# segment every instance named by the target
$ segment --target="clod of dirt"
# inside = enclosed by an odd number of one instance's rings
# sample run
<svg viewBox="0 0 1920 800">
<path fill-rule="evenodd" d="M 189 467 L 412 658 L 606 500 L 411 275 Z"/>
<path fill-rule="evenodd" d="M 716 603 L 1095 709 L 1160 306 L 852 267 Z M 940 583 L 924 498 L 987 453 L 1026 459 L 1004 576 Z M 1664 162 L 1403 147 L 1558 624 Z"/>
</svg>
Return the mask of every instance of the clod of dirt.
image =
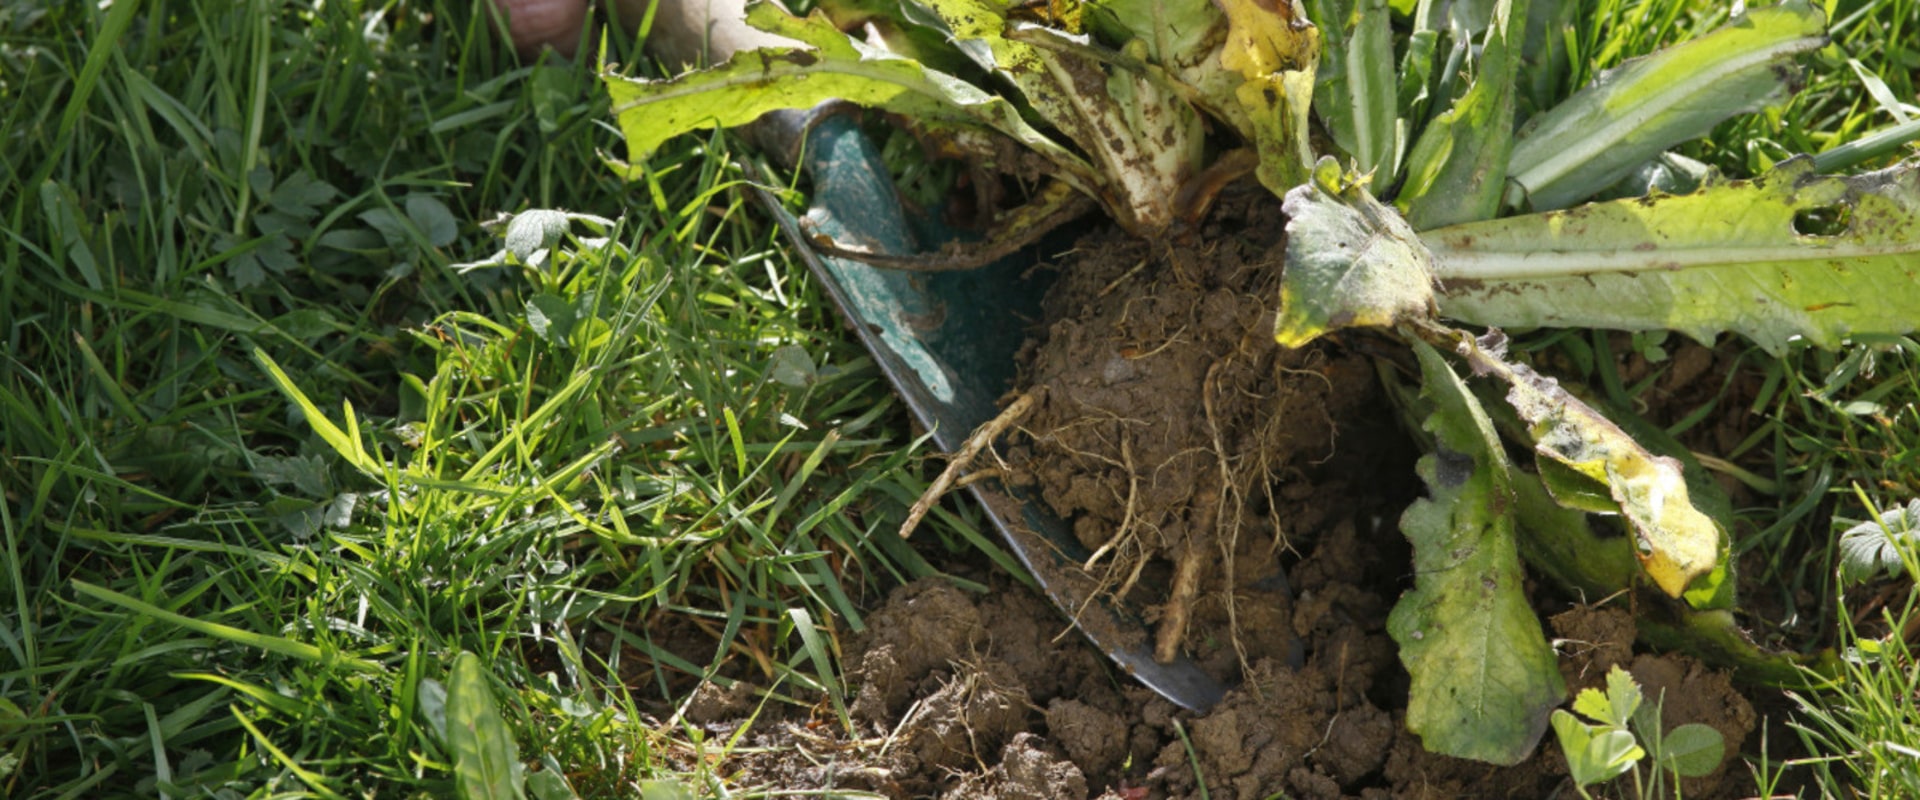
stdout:
<svg viewBox="0 0 1920 800">
<path fill-rule="evenodd" d="M 1707 776 L 1683 780 L 1683 797 L 1716 797 L 1723 784 L 1745 777 L 1727 768 L 1738 756 L 1741 745 L 1756 726 L 1757 716 L 1748 700 L 1733 687 L 1728 672 L 1711 669 L 1693 658 L 1676 654 L 1656 655 L 1642 654 L 1634 659 L 1629 671 L 1640 685 L 1647 703 L 1659 703 L 1663 728 L 1668 731 L 1680 725 L 1692 723 L 1706 724 L 1720 732 L 1727 747 L 1719 769 Z"/>
<path fill-rule="evenodd" d="M 1080 769 L 1074 763 L 1048 753 L 1041 738 L 1029 733 L 1021 733 L 1003 748 L 997 765 L 985 775 L 970 776 L 943 796 L 949 800 L 1085 800 L 1089 794 L 1088 784 Z"/>
<path fill-rule="evenodd" d="M 983 764 L 1013 735 L 1026 729 L 1030 706 L 1026 692 L 1011 667 L 996 659 L 985 659 L 978 664 L 960 665 L 941 687 L 923 699 L 904 722 L 907 747 L 925 766 L 950 769 Z"/>
<path fill-rule="evenodd" d="M 1395 723 L 1390 714 L 1370 704 L 1363 704 L 1337 714 L 1328 726 L 1325 741 L 1313 752 L 1312 761 L 1341 788 L 1354 786 L 1377 771 L 1384 765 L 1388 752 L 1387 744 L 1395 737 Z"/>
<path fill-rule="evenodd" d="M 742 681 L 737 681 L 725 689 L 712 682 L 705 682 L 695 689 L 686 706 L 684 715 L 687 720 L 695 724 L 704 725 L 722 722 L 739 718 L 751 710 L 756 699 L 752 684 Z"/>
<path fill-rule="evenodd" d="M 1604 688 L 1605 675 L 1614 665 L 1625 666 L 1633 655 L 1633 645 L 1637 636 L 1637 626 L 1631 614 L 1623 609 L 1580 605 L 1552 617 L 1549 621 L 1559 640 L 1560 670 L 1570 691 L 1576 693 L 1584 687 Z"/>
<path fill-rule="evenodd" d="M 1157 757 L 1152 777 L 1161 780 L 1171 797 L 1201 796 L 1199 783 L 1204 779 L 1210 796 L 1258 797 L 1269 795 L 1277 787 L 1286 785 L 1287 777 L 1321 741 L 1334 709 L 1333 680 L 1311 667 L 1296 672 L 1267 660 L 1256 664 L 1245 685 L 1233 691 L 1206 716 L 1187 722 L 1192 750 L 1199 758 L 1197 777 L 1185 742 L 1170 742 Z"/>
<path fill-rule="evenodd" d="M 1076 699 L 1060 698 L 1050 703 L 1045 716 L 1048 732 L 1084 771 L 1097 775 L 1116 774 L 1128 754 L 1128 722 L 1122 715 L 1102 710 Z"/>
</svg>

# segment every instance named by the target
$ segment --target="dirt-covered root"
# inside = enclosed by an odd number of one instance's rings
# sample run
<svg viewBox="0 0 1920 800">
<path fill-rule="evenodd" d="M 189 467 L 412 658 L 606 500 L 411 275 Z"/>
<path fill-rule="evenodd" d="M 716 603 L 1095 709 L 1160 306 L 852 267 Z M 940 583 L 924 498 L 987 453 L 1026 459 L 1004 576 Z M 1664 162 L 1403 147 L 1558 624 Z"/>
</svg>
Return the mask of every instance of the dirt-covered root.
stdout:
<svg viewBox="0 0 1920 800">
<path fill-rule="evenodd" d="M 1043 304 L 1049 323 L 1027 352 L 1023 396 L 1039 397 L 1008 453 L 1014 483 L 1028 487 L 1062 519 L 1091 554 L 1081 566 L 1107 591 L 1148 611 L 1157 658 L 1186 653 L 1234 675 L 1264 656 L 1284 657 L 1295 647 L 1285 626 L 1255 625 L 1287 602 L 1285 564 L 1333 522 L 1378 504 L 1383 493 L 1334 476 L 1392 470 L 1405 456 L 1368 462 L 1349 457 L 1378 450 L 1382 440 L 1411 454 L 1380 401 L 1370 362 L 1337 346 L 1284 350 L 1271 341 L 1283 252 L 1278 204 L 1244 197 L 1225 203 L 1235 226 L 1207 231 L 1206 246 L 1184 248 L 1093 236 L 1081 241 Z"/>
</svg>

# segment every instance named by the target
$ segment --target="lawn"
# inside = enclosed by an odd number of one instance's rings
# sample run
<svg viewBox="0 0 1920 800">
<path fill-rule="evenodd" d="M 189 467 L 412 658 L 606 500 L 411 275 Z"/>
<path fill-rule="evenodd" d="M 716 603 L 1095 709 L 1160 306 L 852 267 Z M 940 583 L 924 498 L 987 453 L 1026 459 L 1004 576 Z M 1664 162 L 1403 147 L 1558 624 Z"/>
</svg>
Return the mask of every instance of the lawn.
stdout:
<svg viewBox="0 0 1920 800">
<path fill-rule="evenodd" d="M 24 798 L 321 796 L 743 797 L 801 791 L 741 766 L 771 749 L 805 750 L 804 735 L 761 736 L 796 718 L 860 747 L 846 653 L 895 586 L 936 583 L 978 598 L 1028 582 L 971 506 L 947 502 L 908 543 L 895 533 L 935 470 L 904 409 L 747 188 L 765 182 L 753 154 L 725 132 L 673 140 L 627 183 L 603 159 L 625 151 L 592 59 L 521 61 L 497 40 L 479 3 L 180 2 L 20 3 L 0 8 L 1 243 L 0 492 L 0 796 Z M 1735 537 L 1741 565 L 1765 591 L 1743 623 L 1768 645 L 1836 648 L 1844 680 L 1765 706 L 1793 716 L 1788 739 L 1742 750 L 1760 778 L 1816 796 L 1920 794 L 1920 729 L 1911 724 L 1920 670 L 1904 638 L 1919 622 L 1910 578 L 1835 579 L 1839 532 L 1920 494 L 1920 344 L 1890 336 L 1777 357 L 1728 341 L 1717 391 L 1667 421 L 1676 436 L 1736 414 L 1753 420 L 1708 465 L 1748 486 Z M 1920 4 L 1873 0 L 1830 4 L 1834 44 L 1806 58 L 1814 79 L 1785 107 L 1725 124 L 1687 153 L 1736 175 L 1758 174 L 1794 153 L 1824 151 L 1912 118 Z M 1679 339 L 1572 331 L 1526 337 L 1519 346 L 1630 407 L 1656 383 Z M 1706 27 L 1697 4 L 1596 2 L 1568 35 L 1585 75 Z M 685 718 L 698 692 L 738 685 L 750 700 L 741 720 L 712 727 Z M 599 46 L 615 70 L 646 74 L 640 42 L 614 31 Z M 1914 551 L 1889 550 L 1913 574 Z M 806 198 L 775 185 L 791 209 Z"/>
</svg>

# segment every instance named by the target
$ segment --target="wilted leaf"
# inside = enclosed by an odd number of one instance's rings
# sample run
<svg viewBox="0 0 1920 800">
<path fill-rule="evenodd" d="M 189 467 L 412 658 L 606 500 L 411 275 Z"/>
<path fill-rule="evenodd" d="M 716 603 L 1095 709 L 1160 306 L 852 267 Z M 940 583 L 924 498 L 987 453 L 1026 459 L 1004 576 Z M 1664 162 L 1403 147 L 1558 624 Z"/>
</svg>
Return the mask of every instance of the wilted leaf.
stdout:
<svg viewBox="0 0 1920 800">
<path fill-rule="evenodd" d="M 1303 10 L 1287 0 L 1214 0 L 1228 20 L 1228 41 L 1220 57 L 1221 67 L 1240 73 L 1246 80 L 1257 81 L 1281 72 L 1312 69 L 1318 54 L 1318 31 L 1309 23 Z"/>
<path fill-rule="evenodd" d="M 1298 3 L 1251 0 L 1214 0 L 1228 20 L 1227 40 L 1220 54 L 1220 66 L 1246 79 L 1235 91 L 1236 98 L 1248 116 L 1259 161 L 1258 176 L 1263 185 L 1278 194 L 1288 191 L 1306 179 L 1313 152 L 1309 144 L 1309 111 L 1314 91 L 1314 76 L 1319 53 L 1319 30 L 1310 24 Z"/>
<path fill-rule="evenodd" d="M 607 73 L 604 78 L 633 162 L 643 159 L 671 137 L 696 129 L 743 125 L 772 110 L 810 108 L 831 98 L 887 109 L 925 124 L 948 123 L 992 129 L 1008 136 L 1082 179 L 1094 178 L 1091 166 L 1027 124 L 1013 104 L 954 77 L 845 36 L 822 14 L 797 19 L 768 3 L 756 3 L 748 8 L 748 21 L 762 30 L 800 42 L 806 48 L 740 51 L 720 65 L 665 81 L 645 81 Z"/>
<path fill-rule="evenodd" d="M 1248 115 L 1259 160 L 1256 175 L 1263 186 L 1279 195 L 1301 185 L 1308 177 L 1307 165 L 1312 161 L 1312 151 L 1308 143 L 1310 108 L 1313 95 L 1314 73 L 1309 69 L 1283 72 L 1263 79 L 1246 81 L 1236 89 L 1236 98 Z"/>
<path fill-rule="evenodd" d="M 1691 195 L 1612 201 L 1567 210 L 1456 226 L 1422 233 L 1443 288 L 1440 303 L 1444 315 L 1480 324 L 1508 327 L 1598 327 L 1631 330 L 1675 329 L 1704 342 L 1723 331 L 1739 332 L 1777 355 L 1796 337 L 1830 349 L 1856 334 L 1912 332 L 1920 316 L 1920 165 L 1909 163 L 1857 176 L 1816 176 L 1808 159 L 1793 159 L 1758 179 L 1713 186 Z M 1840 231 L 1802 231 L 1815 211 L 1838 216 Z"/>
<path fill-rule="evenodd" d="M 1083 40 L 1044 26 L 1015 23 L 1006 38 L 988 35 L 985 40 L 1002 66 L 998 72 L 1018 88 L 1037 114 L 1084 150 L 1100 177 L 1093 193 L 1121 225 L 1137 235 L 1152 237 L 1164 232 L 1175 218 L 1177 195 L 1202 166 L 1206 128 L 1201 118 L 1163 69 L 1145 62 L 1146 44 L 1136 40 L 1115 55 Z M 978 4 L 978 0 L 948 0 L 932 4 L 944 14 Z"/>
<path fill-rule="evenodd" d="M 1825 15 L 1804 0 L 1790 0 L 1781 4 L 1752 10 L 1706 35 L 1629 62 L 1598 77 L 1592 85 L 1530 121 L 1513 148 L 1509 174 L 1533 209 L 1561 209 L 1613 184 L 1638 165 L 1678 143 L 1704 135 L 1722 120 L 1779 102 L 1799 79 L 1790 59 L 1825 44 Z"/>
<path fill-rule="evenodd" d="M 1636 538 L 1636 554 L 1644 571 L 1668 595 L 1679 598 L 1695 578 L 1714 572 L 1725 552 L 1724 536 L 1712 518 L 1694 506 L 1681 465 L 1676 459 L 1652 454 L 1597 411 L 1566 392 L 1552 379 L 1540 375 L 1523 365 L 1510 364 L 1478 347 L 1466 355 L 1476 372 L 1495 374 L 1509 385 L 1508 401 L 1528 426 L 1537 454 L 1606 485 Z"/>
<path fill-rule="evenodd" d="M 1394 607 L 1387 624 L 1411 678 L 1406 723 L 1430 752 L 1509 765 L 1526 758 L 1544 734 L 1552 708 L 1563 700 L 1565 689 L 1554 654 L 1527 599 L 1514 539 L 1511 476 L 1501 445 L 1485 413 L 1435 350 L 1416 341 L 1426 395 L 1435 408 L 1425 427 L 1435 435 L 1435 452 L 1421 459 L 1417 468 L 1431 495 L 1415 502 L 1401 518 L 1401 529 L 1413 544 L 1415 585 Z"/>
<path fill-rule="evenodd" d="M 1431 317 L 1433 310 L 1433 282 L 1429 255 L 1419 238 L 1399 215 L 1373 198 L 1359 179 L 1344 175 L 1330 156 L 1317 164 L 1311 181 L 1288 192 L 1283 206 L 1288 217 L 1287 261 L 1281 288 L 1281 308 L 1276 321 L 1276 338 L 1283 346 L 1298 347 L 1327 332 L 1341 328 L 1363 326 L 1387 327 L 1407 319 Z"/>
<path fill-rule="evenodd" d="M 1224 18 L 1210 0 L 1091 0 L 1087 5 L 1106 13 L 1093 15 L 1093 19 L 1123 28 L 1125 34 L 1143 41 L 1151 61 L 1171 68 L 1196 65 L 1213 56 Z"/>
</svg>

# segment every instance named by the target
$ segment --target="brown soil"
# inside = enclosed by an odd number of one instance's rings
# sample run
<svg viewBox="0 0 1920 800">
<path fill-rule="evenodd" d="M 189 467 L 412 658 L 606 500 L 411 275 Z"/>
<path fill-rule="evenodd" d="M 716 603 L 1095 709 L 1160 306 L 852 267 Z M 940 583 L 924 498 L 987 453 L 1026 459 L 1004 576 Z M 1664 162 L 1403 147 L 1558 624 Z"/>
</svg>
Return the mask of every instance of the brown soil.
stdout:
<svg viewBox="0 0 1920 800">
<path fill-rule="evenodd" d="M 1210 714 L 1188 714 L 1119 673 L 1042 596 L 1000 576 L 977 576 L 994 590 L 976 595 L 935 579 L 900 587 L 868 618 L 867 632 L 843 640 L 849 732 L 824 702 L 804 721 L 763 710 L 730 766 L 743 781 L 820 794 L 857 790 L 889 797 L 996 798 L 1529 798 L 1572 795 L 1563 759 L 1550 740 L 1520 766 L 1500 768 L 1427 754 L 1402 725 L 1408 681 L 1384 628 L 1388 610 L 1409 583 L 1409 552 L 1395 522 L 1416 491 L 1413 444 L 1403 437 L 1358 340 L 1283 351 L 1271 340 L 1283 224 L 1276 203 L 1251 197 L 1226 199 L 1201 248 L 1157 247 L 1110 235 L 1083 239 L 1045 303 L 1050 321 L 1032 346 L 1024 386 L 1039 402 L 1003 455 L 1021 483 L 1067 521 L 1095 559 L 1087 578 L 1147 613 L 1159 643 L 1238 685 Z M 1651 697 L 1663 696 L 1666 726 L 1702 721 L 1724 732 L 1734 768 L 1684 786 L 1689 798 L 1739 797 L 1752 788 L 1734 758 L 1755 726 L 1755 712 L 1721 674 L 1684 657 L 1635 654 L 1632 617 L 1622 610 L 1569 606 L 1542 595 L 1537 602 L 1550 610 L 1569 688 L 1598 685 L 1611 665 L 1627 665 Z M 750 709 L 744 690 L 707 689 L 693 695 L 684 718 L 722 736 Z"/>
</svg>

